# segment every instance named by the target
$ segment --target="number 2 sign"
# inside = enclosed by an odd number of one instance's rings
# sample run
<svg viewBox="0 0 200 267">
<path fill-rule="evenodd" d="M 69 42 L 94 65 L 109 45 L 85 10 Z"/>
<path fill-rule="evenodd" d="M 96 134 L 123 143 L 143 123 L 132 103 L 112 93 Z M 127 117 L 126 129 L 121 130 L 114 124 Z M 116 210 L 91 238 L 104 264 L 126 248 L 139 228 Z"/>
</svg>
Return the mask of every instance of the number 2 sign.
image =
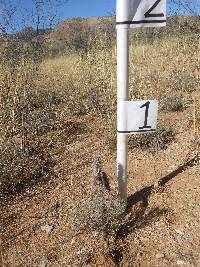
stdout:
<svg viewBox="0 0 200 267">
<path fill-rule="evenodd" d="M 158 27 L 165 26 L 166 24 L 166 0 L 126 0 L 120 1 L 121 0 L 117 1 L 117 11 L 116 22 L 117 28 L 121 28 L 125 25 L 128 28 L 149 27 Z"/>
<path fill-rule="evenodd" d="M 119 107 L 118 126 L 118 132 L 121 133 L 134 134 L 146 132 L 152 132 L 156 131 L 157 124 L 158 108 L 158 101 L 156 100 L 147 100 L 145 101 L 120 101 L 118 109 Z"/>
</svg>

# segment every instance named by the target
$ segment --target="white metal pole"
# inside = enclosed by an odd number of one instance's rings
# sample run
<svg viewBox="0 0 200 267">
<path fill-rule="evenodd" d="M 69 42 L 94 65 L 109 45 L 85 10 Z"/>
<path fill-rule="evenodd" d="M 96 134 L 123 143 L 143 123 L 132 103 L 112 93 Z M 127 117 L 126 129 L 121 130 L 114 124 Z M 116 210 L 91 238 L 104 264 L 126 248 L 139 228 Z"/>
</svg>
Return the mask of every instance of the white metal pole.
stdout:
<svg viewBox="0 0 200 267">
<path fill-rule="evenodd" d="M 120 129 L 120 121 L 119 117 L 124 114 L 120 114 L 121 110 L 119 107 L 121 101 L 128 100 L 129 75 L 129 46 L 128 42 L 129 38 L 129 33 L 128 29 L 125 25 L 124 27 L 117 28 L 117 129 Z M 117 135 L 117 175 L 119 192 L 121 199 L 125 202 L 127 202 L 127 165 L 128 153 L 127 134 L 118 132 Z"/>
</svg>

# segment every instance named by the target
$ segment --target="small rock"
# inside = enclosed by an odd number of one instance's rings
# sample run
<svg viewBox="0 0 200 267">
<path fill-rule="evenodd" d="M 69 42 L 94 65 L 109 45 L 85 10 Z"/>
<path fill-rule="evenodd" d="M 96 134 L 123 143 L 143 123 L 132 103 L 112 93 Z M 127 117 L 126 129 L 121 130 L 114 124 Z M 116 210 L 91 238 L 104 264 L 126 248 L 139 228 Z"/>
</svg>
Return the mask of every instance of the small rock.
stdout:
<svg viewBox="0 0 200 267">
<path fill-rule="evenodd" d="M 157 253 L 155 257 L 157 258 L 155 259 L 161 259 L 165 257 L 166 256 L 162 253 Z"/>
<path fill-rule="evenodd" d="M 41 261 L 39 265 L 37 266 L 40 267 L 47 267 L 47 266 L 49 262 L 48 258 L 46 257 L 44 257 Z"/>
<path fill-rule="evenodd" d="M 75 238 L 76 237 L 72 238 L 71 243 L 72 246 L 75 242 Z"/>
<path fill-rule="evenodd" d="M 185 262 L 182 260 L 177 260 L 177 265 L 185 265 Z"/>
<path fill-rule="evenodd" d="M 154 182 L 154 189 L 159 189 L 160 185 L 159 181 L 158 180 Z"/>
<path fill-rule="evenodd" d="M 182 235 L 178 234 L 176 237 L 176 239 L 179 244 L 179 245 L 183 245 L 184 243 L 184 237 L 183 239 Z"/>
<path fill-rule="evenodd" d="M 184 230 L 181 228 L 177 229 L 175 229 L 175 232 L 178 234 L 183 236 L 184 234 Z"/>
<path fill-rule="evenodd" d="M 46 232 L 48 234 L 53 230 L 54 226 L 52 225 L 46 224 L 41 226 L 41 230 Z"/>
</svg>

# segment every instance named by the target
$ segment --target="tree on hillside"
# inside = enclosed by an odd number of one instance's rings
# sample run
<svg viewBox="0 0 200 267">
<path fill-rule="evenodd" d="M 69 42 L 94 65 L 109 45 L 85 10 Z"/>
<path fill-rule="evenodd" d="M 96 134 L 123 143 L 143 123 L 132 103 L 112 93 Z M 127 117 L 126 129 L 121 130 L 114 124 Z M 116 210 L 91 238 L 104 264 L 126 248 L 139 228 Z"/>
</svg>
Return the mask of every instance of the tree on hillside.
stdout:
<svg viewBox="0 0 200 267">
<path fill-rule="evenodd" d="M 39 33 L 39 29 L 51 28 L 57 24 L 58 24 L 59 20 L 59 15 L 58 8 L 60 7 L 68 1 L 66 0 L 32 0 L 33 9 L 32 10 L 32 14 L 31 19 L 32 17 L 32 21 L 31 25 L 35 28 L 36 28 L 37 33 Z"/>
<path fill-rule="evenodd" d="M 6 34 L 8 29 L 13 30 L 14 30 L 13 19 L 14 16 L 16 12 L 17 7 L 17 3 L 13 4 L 11 0 L 0 0 L 0 34 Z"/>
<path fill-rule="evenodd" d="M 7 34 L 5 33 L 15 32 L 20 29 L 23 28 L 33 27 L 37 32 L 39 34 L 40 29 L 51 28 L 56 25 L 59 21 L 59 8 L 67 2 L 67 0 L 31 0 L 31 4 L 29 8 L 26 7 L 26 0 L 15 0 L 17 1 L 9 0 L 0 0 L 0 33 Z"/>
</svg>

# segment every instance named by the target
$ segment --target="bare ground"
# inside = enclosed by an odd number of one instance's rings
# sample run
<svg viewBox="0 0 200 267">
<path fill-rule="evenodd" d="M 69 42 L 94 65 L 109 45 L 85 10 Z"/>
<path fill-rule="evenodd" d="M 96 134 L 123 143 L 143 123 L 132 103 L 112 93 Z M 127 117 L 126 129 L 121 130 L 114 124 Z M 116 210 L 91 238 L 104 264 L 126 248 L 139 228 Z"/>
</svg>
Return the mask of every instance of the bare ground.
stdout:
<svg viewBox="0 0 200 267">
<path fill-rule="evenodd" d="M 111 242 L 111 248 L 98 236 L 93 233 L 83 233 L 73 238 L 70 233 L 70 224 L 73 224 L 67 214 L 71 202 L 75 199 L 81 201 L 81 195 L 86 193 L 92 174 L 91 165 L 93 160 L 97 155 L 101 155 L 104 164 L 104 168 L 110 179 L 112 188 L 116 187 L 115 178 L 116 152 L 109 149 L 106 142 L 107 133 L 100 128 L 108 121 L 104 119 L 87 116 L 83 118 L 73 118 L 74 121 L 79 122 L 86 128 L 81 134 L 74 135 L 69 142 L 63 143 L 60 148 L 52 152 L 54 158 L 58 163 L 54 168 L 55 173 L 51 179 L 45 181 L 41 180 L 31 186 L 27 186 L 11 196 L 1 196 L 1 226 L 0 230 L 1 240 L 1 253 L 0 258 L 1 266 L 121 266 L 200 266 L 200 169 L 198 159 L 195 155 L 196 146 L 192 121 L 192 109 L 188 108 L 184 112 L 162 113 L 159 119 L 167 125 L 172 125 L 176 133 L 175 140 L 164 150 L 160 150 L 156 154 L 152 154 L 146 150 L 136 149 L 129 151 L 128 210 L 131 219 L 122 227 L 115 240 Z M 44 229 L 45 225 L 51 227 L 49 231 Z"/>
</svg>

